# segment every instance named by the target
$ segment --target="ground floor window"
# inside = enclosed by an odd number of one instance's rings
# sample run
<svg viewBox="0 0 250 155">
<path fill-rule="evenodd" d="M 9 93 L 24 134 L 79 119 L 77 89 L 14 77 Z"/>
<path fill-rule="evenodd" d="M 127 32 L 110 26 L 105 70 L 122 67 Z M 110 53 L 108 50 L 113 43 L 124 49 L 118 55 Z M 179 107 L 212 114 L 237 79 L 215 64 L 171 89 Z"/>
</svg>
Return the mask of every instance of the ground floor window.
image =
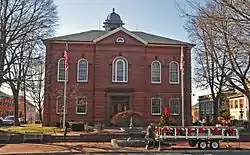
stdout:
<svg viewBox="0 0 250 155">
<path fill-rule="evenodd" d="M 162 112 L 161 107 L 161 98 L 153 97 L 155 98 L 151 98 L 151 114 L 154 115 L 161 115 L 161 110 Z"/>
<path fill-rule="evenodd" d="M 64 109 L 63 106 L 64 102 L 63 97 L 57 97 L 57 99 L 56 110 L 57 114 L 62 114 Z"/>
<path fill-rule="evenodd" d="M 76 103 L 76 114 L 87 114 L 87 97 L 85 96 L 81 97 L 78 97 Z"/>
<path fill-rule="evenodd" d="M 170 114 L 173 115 L 179 115 L 180 113 L 180 102 L 179 98 L 174 98 L 170 99 L 169 107 L 170 111 Z"/>
</svg>

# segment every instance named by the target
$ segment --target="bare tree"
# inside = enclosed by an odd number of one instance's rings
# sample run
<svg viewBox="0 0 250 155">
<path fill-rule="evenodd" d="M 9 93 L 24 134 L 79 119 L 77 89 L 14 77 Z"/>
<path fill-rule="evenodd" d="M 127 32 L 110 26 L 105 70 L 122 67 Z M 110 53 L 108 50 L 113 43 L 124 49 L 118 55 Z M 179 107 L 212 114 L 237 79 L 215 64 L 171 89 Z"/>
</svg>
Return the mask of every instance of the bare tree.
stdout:
<svg viewBox="0 0 250 155">
<path fill-rule="evenodd" d="M 195 14 L 189 13 L 180 8 L 179 8 L 182 14 L 185 17 L 186 21 L 185 29 L 188 31 L 190 38 L 196 45 L 194 49 L 195 62 L 194 69 L 195 72 L 193 80 L 194 80 L 197 88 L 202 89 L 209 89 L 214 103 L 214 118 L 216 122 L 219 115 L 220 100 L 222 96 L 225 89 L 226 75 L 229 71 L 226 66 L 227 66 L 227 61 L 220 44 L 220 36 L 216 30 L 220 27 L 219 23 L 209 18 L 209 16 L 218 10 L 217 5 L 211 4 L 213 3 L 208 3 L 204 6 L 202 6 L 198 3 L 189 1 L 189 5 L 196 10 Z"/>
<path fill-rule="evenodd" d="M 200 25 L 204 30 L 209 30 L 206 28 L 208 24 L 214 31 L 207 34 L 210 36 L 214 36 L 210 39 L 217 44 L 211 44 L 207 46 L 211 49 L 216 48 L 216 55 L 222 56 L 225 61 L 220 61 L 216 56 L 215 59 L 216 64 L 220 69 L 227 69 L 221 75 L 224 79 L 223 85 L 227 87 L 231 87 L 234 89 L 236 89 L 246 95 L 250 102 L 249 76 L 250 60 L 250 24 L 250 2 L 243 0 L 207 0 L 204 6 L 200 6 L 196 7 L 196 14 L 191 16 L 195 19 L 199 18 L 201 11 L 205 20 L 203 21 L 212 21 L 204 25 Z M 248 120 L 250 120 L 250 116 L 248 111 Z M 207 6 L 213 6 L 209 8 L 211 9 L 206 9 Z M 200 38 L 199 41 L 203 41 Z M 224 66 L 223 62 L 225 62 Z"/>
<path fill-rule="evenodd" d="M 21 86 L 22 81 L 27 78 L 28 79 L 34 75 L 28 73 L 28 71 L 31 66 L 31 62 L 39 58 L 39 54 L 37 54 L 37 51 L 41 51 L 42 45 L 41 39 L 51 36 L 55 30 L 55 27 L 57 24 L 58 17 L 57 16 L 56 6 L 54 5 L 53 0 L 0 0 L 1 5 L 0 6 L 0 36 L 1 34 L 0 41 L 0 84 L 5 82 L 9 84 L 12 91 L 14 100 L 15 108 L 15 124 L 19 124 L 18 121 L 18 103 L 19 93 Z"/>
<path fill-rule="evenodd" d="M 42 57 L 37 61 L 35 61 L 33 65 L 33 69 L 28 71 L 31 72 L 35 76 L 33 76 L 28 80 L 27 80 L 25 84 L 26 84 L 27 91 L 28 95 L 31 99 L 35 105 L 37 109 L 39 114 L 39 119 L 41 123 L 42 121 L 43 104 L 44 98 L 44 73 L 45 68 L 44 63 L 44 57 Z"/>
</svg>

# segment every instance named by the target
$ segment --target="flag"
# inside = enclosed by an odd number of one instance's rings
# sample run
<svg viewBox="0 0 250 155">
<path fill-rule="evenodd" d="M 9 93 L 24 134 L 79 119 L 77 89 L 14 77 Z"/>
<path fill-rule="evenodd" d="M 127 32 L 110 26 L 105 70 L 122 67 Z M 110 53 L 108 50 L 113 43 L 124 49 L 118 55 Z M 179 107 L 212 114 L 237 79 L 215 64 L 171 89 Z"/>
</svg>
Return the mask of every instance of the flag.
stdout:
<svg viewBox="0 0 250 155">
<path fill-rule="evenodd" d="M 181 47 L 181 57 L 180 64 L 180 68 L 182 75 L 184 72 L 184 68 L 185 62 L 184 58 L 183 47 Z"/>
<path fill-rule="evenodd" d="M 64 57 L 65 61 L 64 65 L 65 69 L 68 69 L 68 44 L 66 42 L 66 48 L 64 52 Z"/>
<path fill-rule="evenodd" d="M 164 108 L 164 114 L 167 118 L 169 115 L 168 108 Z"/>
</svg>

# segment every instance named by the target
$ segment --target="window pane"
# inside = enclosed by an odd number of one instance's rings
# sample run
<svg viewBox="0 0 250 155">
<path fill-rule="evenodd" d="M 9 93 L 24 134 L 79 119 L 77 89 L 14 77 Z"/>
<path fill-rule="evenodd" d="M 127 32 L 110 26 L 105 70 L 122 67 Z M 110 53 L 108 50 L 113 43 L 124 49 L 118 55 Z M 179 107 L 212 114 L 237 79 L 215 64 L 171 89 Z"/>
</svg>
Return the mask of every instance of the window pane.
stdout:
<svg viewBox="0 0 250 155">
<path fill-rule="evenodd" d="M 59 114 L 63 113 L 64 107 L 63 109 L 64 102 L 63 97 L 58 97 L 57 100 L 57 113 L 61 113 Z"/>
<path fill-rule="evenodd" d="M 77 97 L 76 109 L 76 113 L 79 114 L 86 114 L 87 112 L 87 98 L 85 95 L 84 97 L 78 98 Z"/>
<path fill-rule="evenodd" d="M 65 72 L 64 63 L 64 59 L 60 59 L 58 65 L 58 80 L 65 80 Z"/>
<path fill-rule="evenodd" d="M 152 114 L 160 114 L 161 112 L 161 99 L 159 98 L 152 98 L 152 104 L 151 102 L 152 106 Z"/>
<path fill-rule="evenodd" d="M 78 79 L 79 78 L 78 80 L 83 81 L 87 81 L 88 79 L 88 64 L 86 60 L 82 60 L 79 62 L 79 66 L 77 67 L 79 67 L 78 72 L 79 70 L 78 77 L 79 75 Z"/>
<path fill-rule="evenodd" d="M 171 62 L 170 65 L 170 82 L 178 82 L 179 80 L 178 69 L 179 71 L 178 64 L 175 62 Z"/>
<path fill-rule="evenodd" d="M 124 79 L 124 67 L 123 69 L 124 66 L 123 61 L 119 60 L 117 63 L 117 81 L 123 81 Z"/>
<path fill-rule="evenodd" d="M 170 102 L 170 110 L 171 114 L 179 114 L 180 112 L 180 104 L 179 99 L 171 99 Z M 204 104 L 201 104 L 201 108 L 204 107 Z"/>
<path fill-rule="evenodd" d="M 115 82 L 127 82 L 128 80 L 128 64 L 125 58 L 117 58 L 119 59 L 115 59 L 113 62 L 112 67 L 112 81 Z"/>
<path fill-rule="evenodd" d="M 160 80 L 161 75 L 160 74 L 161 72 L 160 71 L 161 67 L 159 62 L 153 62 L 151 68 L 151 76 L 152 80 L 151 78 L 152 82 L 160 82 L 161 78 Z"/>
</svg>

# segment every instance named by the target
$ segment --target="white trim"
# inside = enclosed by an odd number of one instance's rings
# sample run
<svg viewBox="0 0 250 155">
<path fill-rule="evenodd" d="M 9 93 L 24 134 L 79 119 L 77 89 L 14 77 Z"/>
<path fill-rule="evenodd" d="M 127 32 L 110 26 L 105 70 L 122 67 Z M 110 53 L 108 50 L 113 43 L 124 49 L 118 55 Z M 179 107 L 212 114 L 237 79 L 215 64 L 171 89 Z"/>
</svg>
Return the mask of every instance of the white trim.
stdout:
<svg viewBox="0 0 250 155">
<path fill-rule="evenodd" d="M 179 77 L 180 79 L 179 75 L 180 76 L 179 72 L 180 74 L 179 67 L 179 63 L 175 61 L 171 61 L 169 64 L 169 83 L 172 84 L 179 84 L 180 82 L 180 81 Z M 179 81 L 175 82 L 172 82 L 171 79 L 171 65 L 172 63 L 176 63 L 177 65 L 177 72 L 178 76 L 177 74 L 177 80 Z"/>
<path fill-rule="evenodd" d="M 160 97 L 152 97 L 151 100 L 151 115 L 155 115 L 158 116 L 162 114 L 162 98 Z M 152 107 L 152 105 L 153 101 L 152 103 L 153 99 L 160 99 L 160 112 L 158 113 L 153 113 L 152 110 L 153 105 Z"/>
<path fill-rule="evenodd" d="M 57 66 L 57 81 L 59 82 L 63 82 L 67 79 L 61 80 L 59 78 L 59 71 L 60 61 L 65 61 L 65 59 L 64 58 L 60 58 L 58 61 Z M 65 67 L 64 69 L 64 74 L 66 74 Z M 63 65 L 64 67 L 64 64 Z M 65 76 L 64 77 L 65 79 Z"/>
<path fill-rule="evenodd" d="M 165 44 L 153 43 L 155 44 L 151 43 L 147 43 L 146 46 L 151 47 L 157 47 L 155 46 L 160 47 L 180 47 L 184 46 L 192 48 L 194 46 L 196 45 L 190 44 L 184 44 L 180 45 L 182 44 L 179 45 Z M 67 40 L 68 43 L 79 44 L 95 44 L 95 42 L 89 41 L 73 41 Z M 65 41 L 61 40 L 48 40 L 46 41 L 51 41 L 53 43 L 65 44 Z"/>
<path fill-rule="evenodd" d="M 161 78 L 162 80 L 162 75 L 161 70 L 162 70 L 161 66 L 161 62 L 157 60 L 153 60 L 155 61 L 152 61 L 151 66 L 151 83 L 155 84 L 159 84 L 163 82 L 162 81 Z M 153 81 L 152 77 L 153 79 L 152 72 L 153 70 L 152 69 L 153 63 L 158 63 L 159 65 L 160 76 L 159 74 L 160 78 L 160 81 L 156 81 L 158 82 L 154 81 Z"/>
<path fill-rule="evenodd" d="M 192 47 L 196 45 L 193 44 L 186 43 L 180 44 L 175 44 L 177 45 L 173 44 L 166 44 L 162 43 L 164 44 L 156 43 L 148 43 L 147 46 L 152 47 L 152 46 L 155 47 L 153 46 L 162 47 L 183 47 L 183 46 L 192 48 Z"/>
<path fill-rule="evenodd" d="M 126 29 L 124 27 L 121 27 L 117 28 L 112 31 L 110 31 L 110 32 L 103 35 L 93 40 L 94 43 L 96 43 L 108 37 L 109 36 L 110 36 L 120 31 L 122 31 L 130 36 L 134 38 L 140 42 L 146 45 L 148 42 L 139 37 L 134 34 L 130 32 Z"/>
<path fill-rule="evenodd" d="M 114 59 L 112 63 L 112 82 L 119 83 L 126 83 L 128 82 L 128 70 L 129 72 L 128 66 L 128 62 L 126 58 L 121 56 L 119 56 L 115 58 Z M 119 62 L 120 60 L 123 64 L 123 81 L 118 81 L 117 78 L 117 62 Z M 127 71 L 126 69 L 127 67 Z M 127 78 L 125 78 L 126 76 Z"/>
<path fill-rule="evenodd" d="M 82 58 L 78 60 L 77 67 L 77 82 L 88 82 L 88 71 L 89 73 L 88 68 L 88 61 L 89 60 Z M 86 73 L 87 75 L 87 79 L 85 80 L 79 80 L 79 62 L 81 61 L 85 61 L 87 66 L 87 70 Z"/>
<path fill-rule="evenodd" d="M 73 41 L 67 40 L 67 43 L 78 44 L 95 44 L 91 41 Z M 65 41 L 61 40 L 47 40 L 50 41 L 53 43 L 57 43 L 66 45 L 65 44 Z"/>
<path fill-rule="evenodd" d="M 88 106 L 86 102 L 86 112 L 83 112 L 81 113 L 81 112 L 77 112 L 77 108 L 78 106 L 77 105 L 78 105 L 78 98 L 83 98 L 83 97 L 76 97 L 76 105 L 75 106 L 76 109 L 75 110 L 76 110 L 76 115 L 86 115 L 88 110 L 87 110 L 88 109 Z M 87 96 L 83 96 L 86 97 L 86 100 L 87 100 Z M 88 101 L 87 102 L 88 102 Z"/>
<path fill-rule="evenodd" d="M 116 43 L 125 43 L 125 39 L 123 37 L 119 37 L 116 39 Z"/>
</svg>

